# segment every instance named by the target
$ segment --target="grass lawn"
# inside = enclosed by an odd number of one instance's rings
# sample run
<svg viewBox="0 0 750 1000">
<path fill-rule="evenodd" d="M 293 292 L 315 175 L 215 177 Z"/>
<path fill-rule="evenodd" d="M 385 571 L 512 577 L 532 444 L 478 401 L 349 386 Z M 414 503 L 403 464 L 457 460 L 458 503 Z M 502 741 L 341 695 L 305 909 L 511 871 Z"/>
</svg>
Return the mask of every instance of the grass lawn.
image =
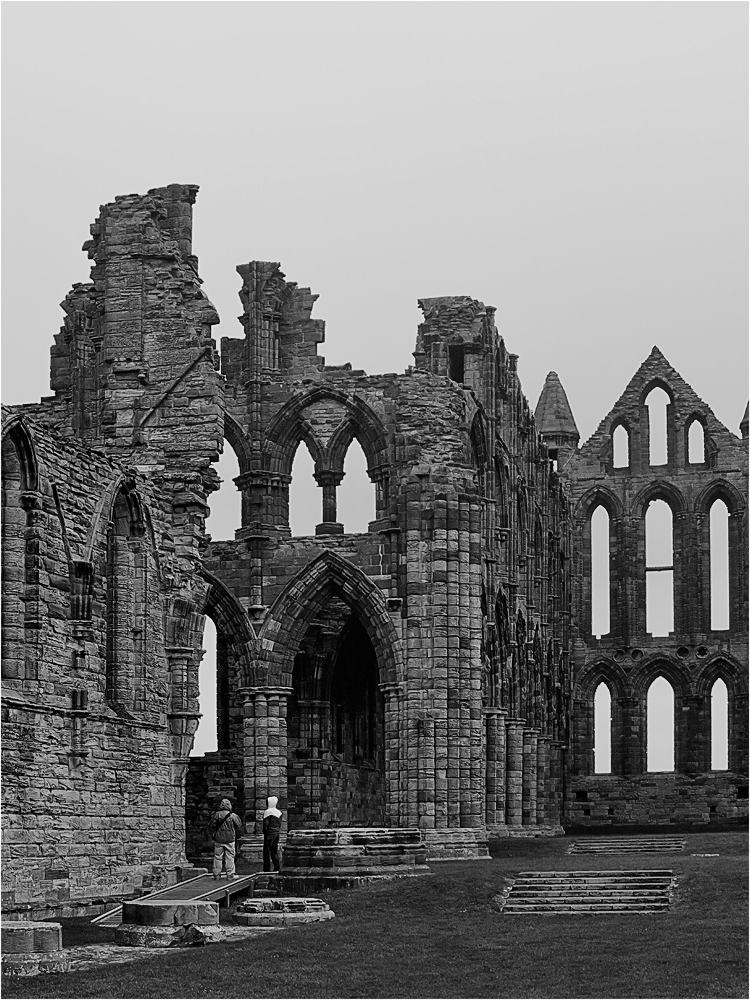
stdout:
<svg viewBox="0 0 750 1000">
<path fill-rule="evenodd" d="M 4 997 L 187 998 L 630 998 L 731 998 L 748 996 L 747 833 L 687 833 L 684 854 L 596 857 L 566 854 L 572 838 L 503 841 L 494 845 L 492 861 L 434 863 L 432 875 L 325 894 L 337 915 L 333 921 L 285 930 L 247 941 L 166 952 L 157 958 L 62 975 L 2 979 Z M 670 912 L 651 915 L 505 916 L 492 908 L 492 897 L 501 891 L 505 880 L 524 870 L 574 870 L 608 868 L 671 868 L 678 876 L 678 901 Z M 81 943 L 80 934 L 72 929 L 67 943 Z M 716 854 L 720 857 L 691 857 L 693 853 Z"/>
</svg>

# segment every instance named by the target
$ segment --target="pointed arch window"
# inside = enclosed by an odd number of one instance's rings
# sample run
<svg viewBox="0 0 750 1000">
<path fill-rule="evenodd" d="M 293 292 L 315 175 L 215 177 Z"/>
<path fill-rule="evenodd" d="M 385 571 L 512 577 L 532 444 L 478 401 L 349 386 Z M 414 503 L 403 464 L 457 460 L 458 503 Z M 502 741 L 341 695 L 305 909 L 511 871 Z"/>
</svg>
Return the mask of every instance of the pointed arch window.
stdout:
<svg viewBox="0 0 750 1000">
<path fill-rule="evenodd" d="M 658 676 L 650 686 L 647 695 L 647 771 L 652 772 L 671 772 L 675 770 L 674 744 L 674 692 L 671 685 L 663 676 Z"/>
<path fill-rule="evenodd" d="M 203 637 L 203 655 L 199 668 L 199 690 L 198 695 L 201 717 L 195 735 L 190 756 L 199 756 L 218 750 L 217 699 L 217 646 L 218 638 L 216 625 L 212 619 L 206 614 Z"/>
<path fill-rule="evenodd" d="M 610 633 L 610 520 L 608 510 L 600 503 L 592 513 L 590 525 L 591 533 L 591 632 L 597 638 Z"/>
<path fill-rule="evenodd" d="M 668 460 L 667 417 L 670 398 L 667 392 L 660 386 L 656 386 L 650 391 L 645 400 L 645 404 L 648 409 L 649 443 L 649 465 L 654 466 L 666 465 Z"/>
<path fill-rule="evenodd" d="M 320 518 L 321 504 L 319 489 L 314 478 L 314 462 L 305 443 L 300 441 L 295 454 L 291 474 L 291 482 L 289 488 L 289 523 L 292 536 L 310 536 L 315 534 L 315 528 Z"/>
<path fill-rule="evenodd" d="M 115 500 L 107 537 L 106 594 L 106 651 L 105 696 L 109 702 L 127 710 L 141 710 L 147 706 L 146 653 L 152 602 L 149 590 L 148 555 L 142 512 L 139 498 L 132 490 L 120 489 Z"/>
<path fill-rule="evenodd" d="M 723 679 L 719 678 L 713 684 L 710 695 L 711 709 L 711 770 L 729 770 L 728 754 L 729 749 L 728 700 L 728 692 L 726 684 Z"/>
<path fill-rule="evenodd" d="M 375 489 L 368 475 L 366 457 L 358 440 L 354 437 L 347 451 L 344 463 L 344 476 L 337 490 L 337 520 L 344 524 L 344 533 L 366 533 L 369 529 L 369 524 L 375 517 Z"/>
<path fill-rule="evenodd" d="M 656 636 L 667 636 L 674 630 L 673 566 L 673 517 L 671 507 L 663 500 L 652 500 L 647 507 L 645 518 L 646 556 L 645 576 L 646 588 L 646 629 L 649 634 Z"/>
<path fill-rule="evenodd" d="M 716 499 L 711 506 L 709 514 L 710 532 L 710 626 L 712 631 L 723 631 L 729 629 L 729 513 L 726 503 L 721 499 Z"/>
<path fill-rule="evenodd" d="M 688 464 L 705 464 L 705 434 L 703 424 L 698 418 L 694 418 L 689 424 L 687 433 L 688 451 Z"/>
<path fill-rule="evenodd" d="M 607 684 L 603 680 L 596 688 L 594 696 L 594 773 L 599 774 L 606 774 L 611 773 L 611 746 L 612 722 L 611 693 Z"/>
<path fill-rule="evenodd" d="M 612 436 L 613 456 L 613 468 L 628 468 L 630 464 L 629 445 L 629 435 L 627 430 L 623 424 L 618 424 L 614 429 Z"/>
</svg>

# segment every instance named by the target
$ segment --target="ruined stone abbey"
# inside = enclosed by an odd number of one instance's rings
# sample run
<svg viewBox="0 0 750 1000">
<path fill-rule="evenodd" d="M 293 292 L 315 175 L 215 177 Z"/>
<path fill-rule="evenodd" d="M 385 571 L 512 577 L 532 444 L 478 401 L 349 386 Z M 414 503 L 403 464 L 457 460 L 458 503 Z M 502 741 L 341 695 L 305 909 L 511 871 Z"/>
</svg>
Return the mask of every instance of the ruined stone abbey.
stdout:
<svg viewBox="0 0 750 1000">
<path fill-rule="evenodd" d="M 431 858 L 484 856 L 489 840 L 575 828 L 726 823 L 748 817 L 747 652 L 747 413 L 737 436 L 725 428 L 655 347 L 590 439 L 580 446 L 571 408 L 557 375 L 549 375 L 534 414 L 521 390 L 516 362 L 494 325 L 494 309 L 468 297 L 424 298 L 413 366 L 401 375 L 369 375 L 318 356 L 325 324 L 311 315 L 316 296 L 286 279 L 276 262 L 240 265 L 243 338 L 222 338 L 220 362 L 210 330 L 219 318 L 203 290 L 190 243 L 195 186 L 174 185 L 120 198 L 102 208 L 85 248 L 93 263 L 90 283 L 75 285 L 63 302 L 65 318 L 51 351 L 51 395 L 34 404 L 3 408 L 2 527 L 3 911 L 23 915 L 73 914 L 166 881 L 205 850 L 207 813 L 226 795 L 246 822 L 240 853 L 257 858 L 265 796 L 279 795 L 286 829 L 358 826 L 419 828 Z M 238 457 L 243 520 L 232 541 L 212 542 L 204 530 L 210 495 L 220 484 L 214 465 L 227 441 Z M 336 516 L 347 448 L 358 440 L 376 496 L 374 519 L 364 533 L 348 534 Z M 206 615 L 217 628 L 217 752 L 190 757 L 201 710 L 198 677 Z M 295 452 L 302 441 L 312 457 L 323 503 L 314 537 L 291 536 L 288 489 Z M 667 765 L 650 762 L 650 696 L 656 683 L 671 691 Z M 665 455 L 655 460 L 651 393 L 665 392 Z M 605 601 L 596 606 L 596 528 L 604 523 Z M 646 615 L 651 591 L 666 595 L 668 625 L 659 629 Z M 721 545 L 729 552 L 724 609 L 712 559 Z M 658 508 L 667 519 L 660 546 L 649 536 L 649 517 Z M 716 747 L 723 712 L 726 747 Z"/>
</svg>

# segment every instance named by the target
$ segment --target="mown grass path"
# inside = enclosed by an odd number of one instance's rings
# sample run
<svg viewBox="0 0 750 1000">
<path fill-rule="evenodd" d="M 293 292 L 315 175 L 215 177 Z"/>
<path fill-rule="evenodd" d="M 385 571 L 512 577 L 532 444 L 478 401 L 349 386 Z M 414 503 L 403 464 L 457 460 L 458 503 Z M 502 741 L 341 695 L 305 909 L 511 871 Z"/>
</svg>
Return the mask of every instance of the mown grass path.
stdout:
<svg viewBox="0 0 750 1000">
<path fill-rule="evenodd" d="M 592 859 L 566 854 L 572 838 L 530 841 L 509 840 L 494 845 L 492 861 L 434 864 L 431 876 L 325 894 L 336 913 L 336 920 L 291 929 L 247 941 L 172 952 L 118 966 L 25 980 L 3 978 L 4 997 L 191 998 L 729 998 L 748 996 L 747 837 L 745 833 L 687 834 L 685 852 L 672 855 L 614 855 Z M 511 916 L 496 912 L 491 901 L 509 878 L 524 870 L 577 870 L 588 868 L 673 868 L 679 879 L 678 901 L 669 913 L 650 915 Z M 700 852 L 720 857 L 692 857 Z"/>
</svg>

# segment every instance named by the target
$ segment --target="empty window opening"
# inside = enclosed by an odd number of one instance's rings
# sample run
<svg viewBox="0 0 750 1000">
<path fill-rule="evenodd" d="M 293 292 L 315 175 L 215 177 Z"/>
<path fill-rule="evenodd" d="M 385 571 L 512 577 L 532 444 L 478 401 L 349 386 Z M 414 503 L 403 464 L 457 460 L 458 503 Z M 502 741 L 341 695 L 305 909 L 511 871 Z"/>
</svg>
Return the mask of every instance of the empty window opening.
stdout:
<svg viewBox="0 0 750 1000">
<path fill-rule="evenodd" d="M 344 466 L 344 477 L 337 491 L 337 520 L 344 524 L 344 531 L 348 533 L 364 533 L 368 531 L 369 522 L 375 519 L 375 488 L 368 475 L 366 458 L 358 441 L 354 438 L 346 454 Z"/>
<path fill-rule="evenodd" d="M 289 524 L 293 536 L 310 536 L 315 534 L 315 527 L 322 520 L 321 511 L 321 492 L 314 478 L 314 462 L 305 443 L 301 441 L 296 453 L 291 471 L 292 479 L 289 489 Z"/>
<path fill-rule="evenodd" d="M 614 468 L 625 468 L 629 467 L 629 437 L 627 429 L 621 424 L 615 428 L 612 436 L 613 446 L 613 464 Z"/>
<path fill-rule="evenodd" d="M 645 518 L 646 548 L 646 628 L 648 633 L 655 636 L 667 636 L 674 630 L 673 570 L 673 545 L 672 510 L 664 500 L 654 500 L 649 503 Z"/>
<path fill-rule="evenodd" d="M 660 675 L 649 687 L 647 697 L 647 771 L 652 772 L 667 772 L 674 771 L 674 693 L 672 687 L 664 677 Z"/>
<path fill-rule="evenodd" d="M 213 540 L 223 540 L 234 539 L 235 530 L 242 525 L 242 496 L 233 480 L 240 475 L 239 461 L 231 445 L 225 439 L 224 448 L 216 468 L 217 473 L 221 481 L 220 489 L 208 497 L 210 513 L 206 521 L 206 531 L 211 535 Z"/>
<path fill-rule="evenodd" d="M 725 502 L 717 498 L 710 508 L 710 617 L 712 630 L 727 630 L 729 626 L 729 538 L 728 533 L 729 513 Z"/>
<path fill-rule="evenodd" d="M 602 682 L 596 688 L 594 699 L 594 771 L 598 774 L 611 773 L 611 693 L 606 683 Z"/>
<path fill-rule="evenodd" d="M 605 506 L 599 505 L 594 511 L 591 518 L 591 587 L 592 633 L 597 639 L 610 632 L 610 578 L 609 557 L 610 551 L 609 536 L 610 518 Z"/>
<path fill-rule="evenodd" d="M 663 388 L 656 386 L 646 397 L 645 404 L 648 408 L 649 440 L 649 465 L 654 466 L 666 465 L 668 461 L 667 430 L 667 408 L 670 402 L 669 396 Z"/>
<path fill-rule="evenodd" d="M 460 383 L 464 382 L 464 346 L 451 346 L 449 349 L 449 377 L 454 381 Z"/>
<path fill-rule="evenodd" d="M 199 709 L 201 716 L 190 755 L 199 756 L 218 750 L 217 733 L 217 631 L 213 620 L 206 615 L 203 637 L 204 654 L 199 667 Z"/>
<path fill-rule="evenodd" d="M 688 462 L 691 464 L 704 464 L 705 460 L 705 446 L 704 429 L 702 423 L 695 418 L 690 425 L 688 431 Z"/>
<path fill-rule="evenodd" d="M 711 704 L 711 770 L 728 770 L 728 691 L 725 682 L 721 679 L 717 679 L 712 687 L 710 696 Z"/>
</svg>

